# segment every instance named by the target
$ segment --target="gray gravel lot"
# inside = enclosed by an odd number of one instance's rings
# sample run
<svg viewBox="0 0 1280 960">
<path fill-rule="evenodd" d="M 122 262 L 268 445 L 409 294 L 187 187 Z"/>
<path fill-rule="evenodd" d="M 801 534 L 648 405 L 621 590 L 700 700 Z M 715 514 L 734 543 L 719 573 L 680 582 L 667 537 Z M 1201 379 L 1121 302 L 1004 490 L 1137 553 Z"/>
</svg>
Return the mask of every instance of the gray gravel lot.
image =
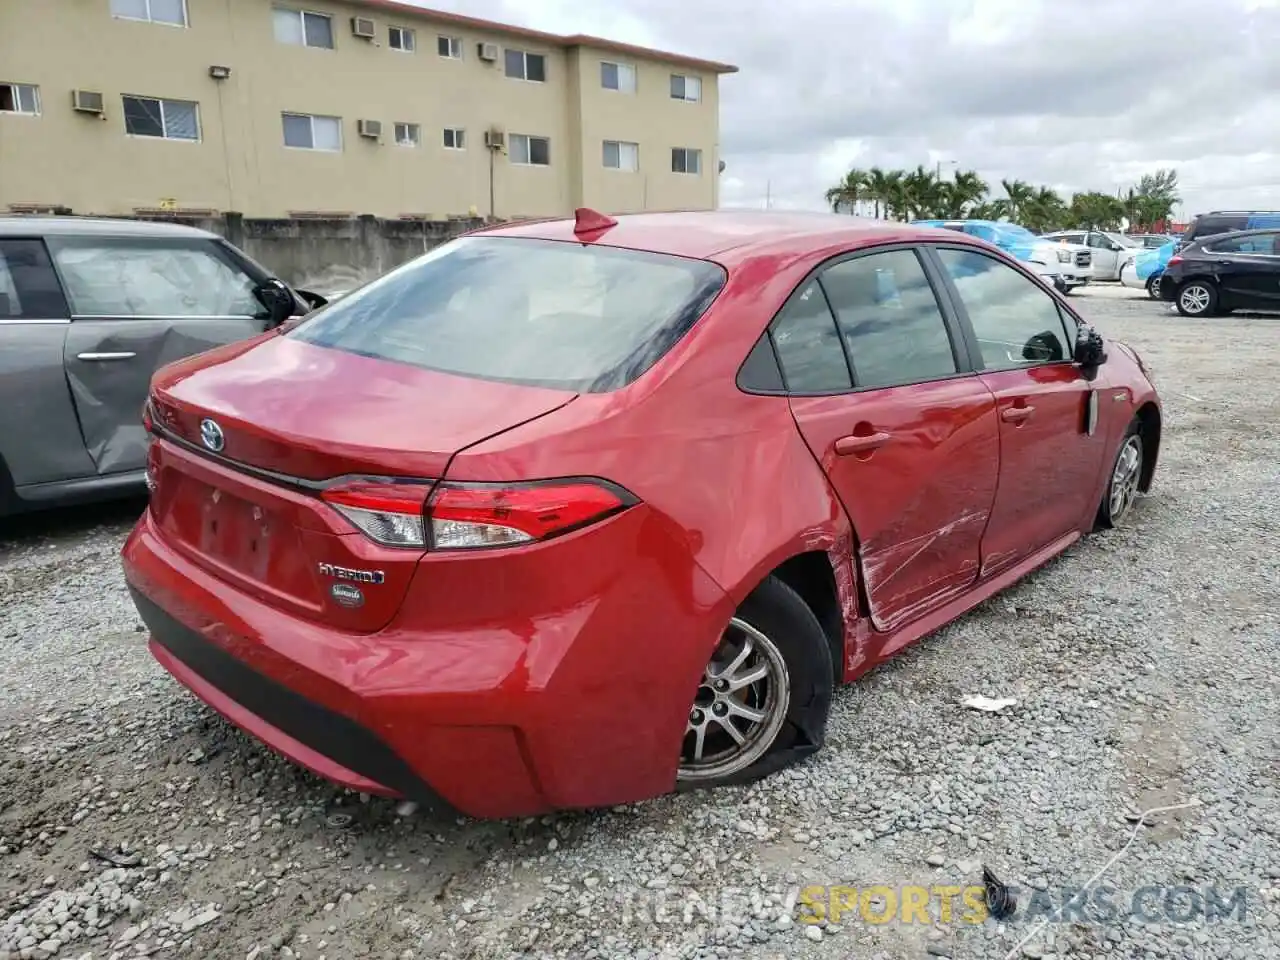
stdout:
<svg viewBox="0 0 1280 960">
<path fill-rule="evenodd" d="M 1168 315 L 1167 308 L 1110 288 L 1077 298 L 1103 332 L 1131 341 L 1154 369 L 1166 403 L 1166 441 L 1155 487 L 1120 530 L 1092 536 L 1061 559 L 837 696 L 827 749 L 814 760 L 752 787 L 676 797 L 609 811 L 497 823 L 439 822 L 343 792 L 301 772 L 227 726 L 171 681 L 149 657 L 116 558 L 137 503 L 27 519 L 0 530 L 0 957 L 358 958 L 637 957 L 963 958 L 1042 957 L 1280 957 L 1280 683 L 1273 665 L 1280 643 L 1280 318 L 1236 317 L 1196 323 Z M 822 927 L 802 923 L 794 900 L 799 887 L 974 884 L 984 863 L 1019 890 L 1022 903 L 1059 906 L 1138 831 L 1135 843 L 1102 879 L 1125 914 L 1136 889 L 1184 887 L 1176 897 L 1148 889 L 1142 917 L 1053 923 L 1023 947 L 1035 921 L 967 923 L 958 907 L 949 922 L 869 924 L 854 911 Z M 972 692 L 1018 699 L 999 715 L 963 710 L 957 700 Z M 1194 800 L 1201 804 L 1134 825 L 1135 811 Z M 1193 909 L 1212 886 L 1228 903 L 1222 918 Z"/>
</svg>

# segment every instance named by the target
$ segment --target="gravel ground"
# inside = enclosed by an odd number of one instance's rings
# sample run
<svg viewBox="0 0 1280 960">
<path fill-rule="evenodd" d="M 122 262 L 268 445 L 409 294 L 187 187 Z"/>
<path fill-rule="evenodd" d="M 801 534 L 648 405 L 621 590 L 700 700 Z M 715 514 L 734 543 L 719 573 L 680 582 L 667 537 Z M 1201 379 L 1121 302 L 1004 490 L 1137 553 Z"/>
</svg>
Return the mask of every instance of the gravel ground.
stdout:
<svg viewBox="0 0 1280 960">
<path fill-rule="evenodd" d="M 1280 567 L 1280 320 L 1253 316 L 1194 323 L 1169 316 L 1166 307 L 1101 288 L 1078 299 L 1100 329 L 1133 342 L 1154 369 L 1166 401 L 1166 442 L 1155 488 L 1120 530 L 1091 537 L 1042 571 L 837 696 L 826 750 L 816 759 L 752 787 L 676 797 L 609 811 L 498 823 L 440 822 L 332 788 L 275 757 L 201 707 L 150 660 L 116 558 L 137 503 L 22 520 L 0 536 L 0 958 L 194 956 L 214 958 L 783 957 L 813 958 L 1280 957 L 1280 739 L 1277 728 Z M 1142 918 L 1053 923 L 1023 947 L 1034 921 L 969 923 L 930 904 L 935 923 L 868 923 L 855 912 L 814 927 L 801 921 L 795 893 L 807 885 L 974 884 L 984 864 L 1019 889 L 1023 907 L 1060 903 L 1137 834 L 1134 843 L 1103 879 L 1122 908 L 1133 890 L 1153 885 L 1246 890 L 1245 909 L 1213 922 L 1171 899 L 1175 923 L 1154 893 Z M 957 700 L 970 693 L 1017 698 L 998 715 L 962 709 Z M 1136 824 L 1136 811 L 1195 800 L 1200 804 Z"/>
</svg>

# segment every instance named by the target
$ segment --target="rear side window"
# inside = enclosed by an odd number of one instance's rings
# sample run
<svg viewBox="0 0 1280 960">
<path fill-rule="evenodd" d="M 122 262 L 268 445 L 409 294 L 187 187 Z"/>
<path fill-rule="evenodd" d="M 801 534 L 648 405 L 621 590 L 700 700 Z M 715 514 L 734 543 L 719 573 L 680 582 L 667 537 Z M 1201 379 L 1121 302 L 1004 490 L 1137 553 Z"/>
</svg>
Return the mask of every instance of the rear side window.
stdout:
<svg viewBox="0 0 1280 960">
<path fill-rule="evenodd" d="M 897 250 L 863 256 L 838 263 L 823 272 L 820 278 L 848 348 L 855 384 L 860 388 L 884 387 L 926 381 L 952 375 L 959 371 L 947 327 L 933 290 L 915 251 Z"/>
<path fill-rule="evenodd" d="M 1263 234 L 1250 236 L 1225 238 L 1205 244 L 1205 248 L 1208 252 L 1219 253 L 1229 253 L 1275 255 L 1276 251 L 1276 234 Z"/>
<path fill-rule="evenodd" d="M 773 323 L 772 334 L 786 389 L 794 393 L 826 393 L 848 391 L 852 386 L 849 368 L 834 319 L 822 290 L 814 279 L 790 300 Z"/>
<path fill-rule="evenodd" d="M 313 344 L 458 375 L 581 392 L 607 392 L 632 382 L 661 358 L 707 309 L 727 280 L 722 267 L 706 261 L 592 245 L 519 238 L 477 236 L 452 241 L 403 266 L 316 314 L 287 335 Z"/>
</svg>

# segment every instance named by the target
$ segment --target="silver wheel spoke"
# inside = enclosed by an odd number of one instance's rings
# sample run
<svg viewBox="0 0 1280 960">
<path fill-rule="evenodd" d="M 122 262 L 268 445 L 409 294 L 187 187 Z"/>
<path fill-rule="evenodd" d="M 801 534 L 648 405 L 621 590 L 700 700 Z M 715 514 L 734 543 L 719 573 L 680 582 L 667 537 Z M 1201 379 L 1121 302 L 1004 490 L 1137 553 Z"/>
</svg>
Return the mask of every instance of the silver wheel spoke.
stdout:
<svg viewBox="0 0 1280 960">
<path fill-rule="evenodd" d="M 740 746 L 746 742 L 746 737 L 726 718 L 722 719 L 718 718 L 717 721 L 718 725 Z"/>
<path fill-rule="evenodd" d="M 754 669 L 740 676 L 731 677 L 729 680 L 729 691 L 736 691 L 766 678 L 769 673 L 769 667 L 767 663 L 762 663 Z"/>
<path fill-rule="evenodd" d="M 718 672 L 712 673 L 709 666 L 708 675 L 713 679 L 732 677 L 741 666 L 749 657 L 754 649 L 753 643 L 750 637 L 745 637 L 741 650 L 731 663 Z"/>
<path fill-rule="evenodd" d="M 694 734 L 693 759 L 700 761 L 703 757 L 705 748 L 706 726 L 705 722 L 697 725 L 691 725 Z"/>
</svg>

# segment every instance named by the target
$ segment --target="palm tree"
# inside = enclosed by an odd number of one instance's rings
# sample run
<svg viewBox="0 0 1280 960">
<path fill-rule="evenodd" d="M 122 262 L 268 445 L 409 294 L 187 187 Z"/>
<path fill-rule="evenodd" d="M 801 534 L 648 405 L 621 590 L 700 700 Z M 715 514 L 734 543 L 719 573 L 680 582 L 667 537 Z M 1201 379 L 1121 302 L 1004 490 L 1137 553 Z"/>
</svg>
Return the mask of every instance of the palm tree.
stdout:
<svg viewBox="0 0 1280 960">
<path fill-rule="evenodd" d="M 1009 218 L 1013 221 L 1020 222 L 1024 206 L 1035 197 L 1035 189 L 1029 184 L 1019 180 L 1008 180 L 1002 179 L 1001 184 L 1006 194 Z"/>
<path fill-rule="evenodd" d="M 857 168 L 851 168 L 841 182 L 826 191 L 825 197 L 833 213 L 839 213 L 843 210 L 856 215 L 859 202 L 867 197 L 868 176 L 867 172 Z"/>
<path fill-rule="evenodd" d="M 1008 201 L 1002 197 L 992 200 L 984 200 L 975 204 L 969 208 L 966 215 L 971 219 L 999 221 L 1008 215 Z"/>
<path fill-rule="evenodd" d="M 1023 203 L 1018 221 L 1031 230 L 1042 233 L 1063 225 L 1067 208 L 1060 196 L 1049 187 L 1041 187 L 1030 191 Z"/>
<path fill-rule="evenodd" d="M 942 216 L 952 219 L 968 216 L 977 218 L 972 212 L 973 208 L 982 204 L 988 194 L 988 186 L 975 171 L 957 171 L 953 181 L 941 183 L 943 204 Z M 994 219 L 986 216 L 977 219 Z"/>
<path fill-rule="evenodd" d="M 882 204 L 887 203 L 890 186 L 889 174 L 881 168 L 873 166 L 867 172 L 866 196 L 874 203 L 874 215 L 877 220 L 882 216 Z"/>
</svg>

